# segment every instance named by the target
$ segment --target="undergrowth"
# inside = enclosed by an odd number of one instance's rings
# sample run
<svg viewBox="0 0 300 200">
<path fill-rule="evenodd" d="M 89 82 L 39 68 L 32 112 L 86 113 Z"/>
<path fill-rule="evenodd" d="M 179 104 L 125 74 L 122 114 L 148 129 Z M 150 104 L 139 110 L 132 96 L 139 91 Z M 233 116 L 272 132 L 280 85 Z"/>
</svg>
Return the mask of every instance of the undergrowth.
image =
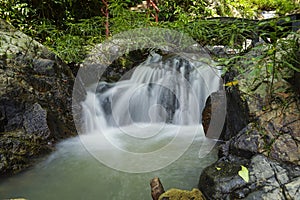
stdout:
<svg viewBox="0 0 300 200">
<path fill-rule="evenodd" d="M 111 35 L 134 28 L 155 26 L 175 29 L 187 33 L 202 45 L 211 44 L 222 44 L 238 47 L 248 37 L 252 37 L 254 24 L 247 22 L 241 22 L 225 23 L 212 20 L 204 20 L 204 18 L 215 16 L 234 16 L 252 18 L 258 17 L 260 10 L 275 10 L 280 14 L 284 14 L 299 9 L 299 0 L 263 0 L 237 1 L 222 0 L 212 4 L 205 0 L 195 1 L 197 0 L 170 0 L 159 2 L 159 23 L 155 23 L 153 18 L 145 12 L 136 12 L 130 11 L 130 7 L 142 3 L 142 0 L 128 1 L 130 0 L 113 0 L 109 2 L 109 27 Z M 103 2 L 96 0 L 87 1 L 71 0 L 50 0 L 36 1 L 32 2 L 27 0 L 2 0 L 0 7 L 0 17 L 11 23 L 22 31 L 48 47 L 62 58 L 66 62 L 81 62 L 92 46 L 105 40 L 105 29 L 104 24 L 106 19 L 103 13 Z"/>
</svg>

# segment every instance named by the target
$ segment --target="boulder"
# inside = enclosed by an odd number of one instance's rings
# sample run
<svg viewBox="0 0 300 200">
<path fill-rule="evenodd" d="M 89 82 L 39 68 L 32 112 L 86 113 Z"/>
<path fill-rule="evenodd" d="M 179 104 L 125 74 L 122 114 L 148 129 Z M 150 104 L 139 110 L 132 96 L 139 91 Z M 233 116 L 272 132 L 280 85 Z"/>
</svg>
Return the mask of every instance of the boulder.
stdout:
<svg viewBox="0 0 300 200">
<path fill-rule="evenodd" d="M 251 123 L 241 131 L 240 132 L 237 136 L 233 137 L 231 141 L 227 144 L 229 144 L 229 153 L 237 156 L 246 158 L 250 158 L 254 155 L 260 152 L 261 148 L 263 148 L 264 142 L 263 144 L 264 138 L 263 137 L 258 130 L 254 127 L 256 125 L 253 123 Z"/>
<path fill-rule="evenodd" d="M 225 199 L 225 197 L 229 196 L 237 189 L 242 187 L 247 184 L 246 183 L 242 178 L 238 176 L 238 172 L 241 168 L 241 165 L 245 165 L 246 163 L 241 164 L 240 162 L 236 161 L 229 162 L 225 161 L 227 162 L 218 162 L 203 170 L 203 171 L 200 177 L 198 188 L 201 188 L 204 194 L 207 198 L 208 199 Z"/>
<path fill-rule="evenodd" d="M 76 130 L 73 121 L 71 105 L 72 99 L 72 90 L 74 82 L 74 77 L 68 66 L 64 63 L 53 53 L 36 41 L 17 30 L 4 21 L 0 19 L 0 89 L 0 157 L 1 161 L 0 170 L 0 175 L 6 175 L 15 173 L 27 167 L 32 163 L 32 159 L 37 157 L 42 154 L 48 152 L 52 149 L 52 144 L 59 140 L 76 134 Z"/>
<path fill-rule="evenodd" d="M 207 199 L 271 199 L 282 200 L 289 196 L 292 199 L 299 196 L 300 192 L 295 188 L 299 188 L 300 184 L 299 179 L 300 167 L 296 166 L 279 163 L 268 158 L 262 155 L 255 155 L 249 160 L 240 160 L 237 158 L 221 162 L 218 162 L 207 168 L 203 172 L 200 178 L 199 185 Z M 249 181 L 247 182 L 242 179 L 238 174 L 242 165 L 247 167 L 249 175 Z"/>
<path fill-rule="evenodd" d="M 276 94 L 278 101 L 272 102 L 269 108 L 255 112 L 250 109 L 256 116 L 253 121 L 240 131 L 237 135 L 233 137 L 220 147 L 219 156 L 219 160 L 214 164 L 210 166 L 201 173 L 199 184 L 199 188 L 203 189 L 205 196 L 209 199 L 279 199 L 295 199 L 299 194 L 299 190 L 294 188 L 299 187 L 300 166 L 299 131 L 300 123 L 299 100 L 297 96 L 290 92 L 286 92 L 283 99 L 282 93 Z M 243 183 L 238 175 L 239 168 L 242 164 L 249 169 L 250 179 L 249 183 Z M 286 81 L 287 84 L 280 84 L 282 89 L 284 85 L 286 90 L 290 87 Z M 257 109 L 258 105 L 250 107 Z"/>
<path fill-rule="evenodd" d="M 238 134 L 239 131 L 246 127 L 249 122 L 249 112 L 247 103 L 242 99 L 240 92 L 237 86 L 233 86 L 226 89 L 225 96 L 224 98 L 224 92 L 220 91 L 212 93 L 207 100 L 204 108 L 202 114 L 202 122 L 205 133 L 207 137 L 217 139 L 224 140 L 228 140 Z M 214 131 L 212 131 L 216 134 L 210 135 L 208 129 L 211 125 L 210 123 L 214 113 L 217 116 L 219 111 L 221 116 L 224 108 L 226 106 L 226 113 L 225 122 L 223 128 L 221 127 L 222 132 L 219 134 Z M 224 105 L 224 101 L 226 101 L 226 105 Z"/>
<path fill-rule="evenodd" d="M 241 130 L 249 123 L 249 111 L 247 103 L 242 97 L 241 93 L 238 87 L 236 86 L 227 86 L 231 88 L 227 88 L 226 93 L 226 100 L 227 104 L 226 109 L 226 116 L 225 125 L 221 135 L 221 139 L 228 140 L 234 136 Z"/>
</svg>

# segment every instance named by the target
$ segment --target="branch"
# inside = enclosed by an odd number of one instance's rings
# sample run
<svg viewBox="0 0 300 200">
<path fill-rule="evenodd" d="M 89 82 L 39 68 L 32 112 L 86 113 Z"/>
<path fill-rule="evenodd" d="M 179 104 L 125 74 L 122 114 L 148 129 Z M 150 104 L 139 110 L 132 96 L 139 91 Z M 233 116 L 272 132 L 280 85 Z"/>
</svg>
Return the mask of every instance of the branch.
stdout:
<svg viewBox="0 0 300 200">
<path fill-rule="evenodd" d="M 164 193 L 165 192 L 162 184 L 161 183 L 159 178 L 157 177 L 153 178 L 150 182 L 151 190 L 151 195 L 153 200 L 158 200 L 160 195 Z"/>
<path fill-rule="evenodd" d="M 106 37 L 109 37 L 109 32 L 110 34 L 109 27 L 109 15 L 108 2 L 106 0 L 102 0 L 102 2 L 105 6 L 105 11 L 102 7 L 101 11 L 106 18 L 105 27 Z"/>
</svg>

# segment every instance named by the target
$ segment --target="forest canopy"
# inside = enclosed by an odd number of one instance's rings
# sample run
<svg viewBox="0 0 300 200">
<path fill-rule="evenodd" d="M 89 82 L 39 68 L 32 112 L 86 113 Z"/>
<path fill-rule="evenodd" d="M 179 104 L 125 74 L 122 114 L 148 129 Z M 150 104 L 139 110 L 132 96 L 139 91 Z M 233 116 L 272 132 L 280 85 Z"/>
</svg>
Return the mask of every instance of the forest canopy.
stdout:
<svg viewBox="0 0 300 200">
<path fill-rule="evenodd" d="M 119 32 L 138 27 L 153 26 L 157 26 L 171 28 L 186 32 L 198 41 L 202 42 L 211 41 L 211 36 L 216 35 L 228 37 L 224 39 L 230 40 L 231 37 L 223 33 L 229 32 L 224 26 L 222 30 L 215 30 L 209 27 L 205 18 L 223 16 L 257 19 L 262 11 L 267 11 L 274 10 L 279 16 L 299 11 L 300 5 L 299 0 L 223 0 L 216 1 L 208 0 L 157 0 L 153 1 L 159 11 L 157 13 L 153 6 L 148 6 L 141 0 L 88 0 L 84 1 L 80 0 L 2 0 L 0 6 L 0 17 L 4 19 L 25 33 L 47 46 L 61 57 L 66 62 L 81 62 L 90 48 L 95 44 L 101 42 L 110 36 Z M 153 17 L 157 14 L 157 20 Z M 206 27 L 205 31 L 202 27 Z"/>
</svg>

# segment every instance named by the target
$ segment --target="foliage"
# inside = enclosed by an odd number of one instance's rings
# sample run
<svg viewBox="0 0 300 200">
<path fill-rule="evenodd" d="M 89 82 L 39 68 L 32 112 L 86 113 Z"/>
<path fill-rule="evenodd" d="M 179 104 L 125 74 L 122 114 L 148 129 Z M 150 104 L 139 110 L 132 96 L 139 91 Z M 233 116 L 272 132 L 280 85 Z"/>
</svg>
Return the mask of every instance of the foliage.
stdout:
<svg viewBox="0 0 300 200">
<path fill-rule="evenodd" d="M 235 11 L 239 11 L 242 15 L 239 17 L 255 18 L 255 16 L 263 11 L 277 10 L 276 11 L 278 14 L 283 15 L 292 11 L 300 8 L 299 0 L 223 0 L 223 3 L 219 5 L 219 10 L 220 10 L 219 14 L 223 15 L 232 16 L 232 15 Z"/>
<path fill-rule="evenodd" d="M 276 10 L 278 14 L 279 13 L 282 14 L 287 13 L 294 10 L 298 8 L 299 10 L 299 1 L 297 0 L 252 0 L 252 4 L 257 5 L 257 7 L 261 10 Z"/>
<path fill-rule="evenodd" d="M 146 27 L 151 24 L 150 23 L 150 19 L 145 13 L 137 12 L 133 12 L 128 9 L 128 3 L 125 2 L 121 0 L 116 0 L 109 4 L 110 16 L 110 30 L 112 34 L 114 34 L 131 29 L 136 28 L 142 27 Z"/>
<path fill-rule="evenodd" d="M 238 173 L 238 174 L 244 181 L 248 183 L 249 181 L 249 172 L 247 168 L 245 166 L 241 165 L 241 169 Z"/>
<path fill-rule="evenodd" d="M 219 60 L 221 65 L 226 65 L 225 70 L 232 70 L 236 71 L 240 74 L 237 78 L 242 80 L 244 86 L 242 87 L 247 88 L 246 94 L 256 91 L 259 87 L 263 95 L 264 105 L 269 106 L 276 96 L 275 85 L 283 81 L 288 81 L 293 79 L 296 72 L 300 72 L 300 33 L 290 33 L 282 38 L 280 39 L 282 27 L 274 22 L 276 21 L 270 23 L 273 31 L 262 33 L 268 35 L 273 42 L 268 44 L 264 43 L 256 45 L 249 53 L 235 55 L 230 58 L 224 58 Z"/>
<path fill-rule="evenodd" d="M 175 0 L 159 1 L 159 23 L 155 23 L 153 19 L 145 12 L 132 12 L 129 8 L 142 2 L 142 0 L 113 0 L 109 2 L 109 27 L 111 35 L 133 28 L 155 26 L 170 28 L 179 30 L 188 34 L 201 44 L 206 45 L 220 44 L 227 45 L 236 48 L 241 48 L 245 39 L 252 35 L 254 25 L 246 21 L 234 21 L 230 23 L 216 20 L 204 20 L 205 17 L 218 16 L 236 16 L 237 10 L 242 17 L 254 18 L 261 9 L 276 9 L 279 13 L 283 14 L 299 7 L 296 0 L 285 0 L 281 1 L 277 0 L 252 0 L 248 1 L 244 0 L 235 0 L 231 1 L 227 0 L 212 1 L 206 0 Z M 74 0 L 2 0 L 0 7 L 0 17 L 6 20 L 24 32 L 50 48 L 59 55 L 65 62 L 81 62 L 90 47 L 97 43 L 102 42 L 105 38 L 105 26 L 106 19 L 102 12 L 104 6 L 102 0 L 90 0 L 86 1 Z"/>
<path fill-rule="evenodd" d="M 31 23 L 28 23 L 27 19 L 31 16 L 35 16 L 36 10 L 33 9 L 27 2 L 20 0 L 2 0 L 0 6 L 0 17 L 13 24 L 18 24 L 18 26 L 21 30 L 25 29 L 29 29 Z"/>
<path fill-rule="evenodd" d="M 177 20 L 180 19 L 180 15 L 183 14 L 187 15 L 190 20 L 196 19 L 200 17 L 205 17 L 212 16 L 212 10 L 207 7 L 208 5 L 207 1 L 203 0 L 167 0 L 169 1 L 164 1 L 160 2 L 159 6 L 160 8 L 160 20 L 165 21 L 170 21 L 172 22 Z"/>
<path fill-rule="evenodd" d="M 278 60 L 282 69 L 290 68 L 291 69 L 297 72 L 300 72 L 300 34 L 298 33 L 293 33 L 288 36 L 287 40 L 285 40 L 281 41 L 279 45 L 279 49 L 283 52 L 281 56 L 280 54 L 280 57 L 276 57 Z"/>
<path fill-rule="evenodd" d="M 94 42 L 101 42 L 102 35 L 104 30 L 103 25 L 103 20 L 101 14 L 101 9 L 102 3 L 97 0 L 82 1 L 78 0 L 27 0 L 2 0 L 0 6 L 0 17 L 9 22 L 27 34 L 50 48 L 59 55 L 67 62 L 77 62 L 81 61 L 86 53 L 85 49 Z"/>
</svg>

